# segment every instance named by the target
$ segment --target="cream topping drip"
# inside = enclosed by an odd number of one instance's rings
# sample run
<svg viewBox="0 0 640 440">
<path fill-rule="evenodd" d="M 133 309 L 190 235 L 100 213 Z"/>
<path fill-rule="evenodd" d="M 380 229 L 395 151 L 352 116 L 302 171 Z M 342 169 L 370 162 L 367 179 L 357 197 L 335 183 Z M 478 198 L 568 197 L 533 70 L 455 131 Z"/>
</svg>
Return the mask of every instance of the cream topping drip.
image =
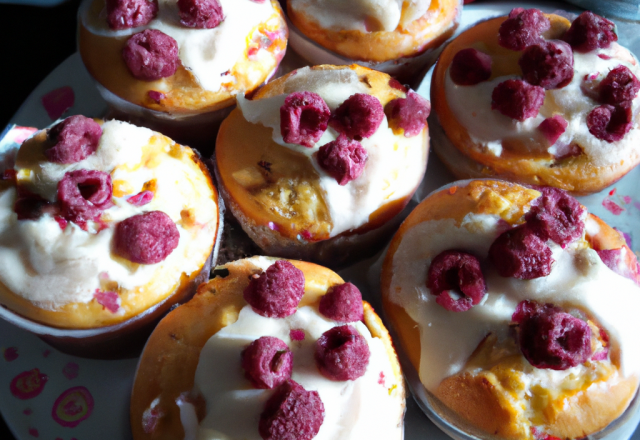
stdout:
<svg viewBox="0 0 640 440">
<path fill-rule="evenodd" d="M 127 37 L 148 28 L 159 30 L 177 40 L 181 64 L 193 73 L 201 87 L 206 90 L 215 92 L 221 90 L 222 83 L 233 81 L 233 77 L 227 74 L 244 55 L 247 49 L 247 45 L 259 25 L 268 21 L 276 12 L 269 0 L 260 3 L 250 0 L 220 0 L 225 19 L 216 27 L 211 29 L 192 29 L 181 24 L 176 0 L 159 0 L 158 16 L 147 25 L 136 28 L 118 31 L 111 30 L 106 21 L 105 11 L 98 16 L 91 15 L 89 6 L 95 0 L 87 0 L 80 12 L 83 24 L 94 34 L 113 37 Z"/>
<path fill-rule="evenodd" d="M 331 217 L 333 228 L 330 235 L 335 236 L 345 231 L 357 228 L 367 222 L 370 215 L 385 203 L 405 196 L 413 192 L 421 180 L 426 164 L 424 145 L 425 139 L 423 134 L 411 137 L 395 136 L 389 126 L 385 116 L 378 130 L 370 137 L 359 142 L 367 151 L 368 157 L 362 176 L 342 186 L 319 166 L 313 155 L 322 146 L 338 138 L 338 133 L 329 126 L 318 142 L 311 148 L 284 142 L 280 129 L 280 109 L 287 95 L 296 91 L 310 91 L 320 95 L 332 111 L 354 93 L 367 93 L 368 87 L 358 79 L 357 73 L 349 69 L 335 70 L 312 70 L 307 67 L 298 70 L 296 75 L 287 80 L 285 94 L 258 100 L 248 100 L 238 95 L 238 106 L 247 121 L 271 128 L 274 142 L 307 156 L 320 176 L 320 183 Z"/>
<path fill-rule="evenodd" d="M 536 117 L 529 118 L 522 122 L 512 119 L 491 108 L 493 90 L 499 83 L 516 76 L 503 76 L 471 86 L 461 86 L 454 84 L 448 70 L 445 75 L 445 91 L 447 102 L 455 117 L 467 130 L 473 141 L 480 144 L 496 156 L 500 156 L 503 148 L 502 141 L 508 138 L 544 142 L 537 128 L 544 119 L 558 114 L 564 117 L 568 124 L 567 128 L 554 145 L 547 149 L 550 154 L 557 153 L 559 146 L 574 144 L 580 145 L 596 166 L 608 166 L 628 158 L 640 143 L 640 127 L 638 123 L 638 115 L 640 111 L 640 95 L 633 100 L 633 127 L 622 140 L 611 143 L 598 139 L 589 132 L 586 122 L 588 114 L 595 108 L 601 104 L 584 93 L 582 89 L 586 84 L 585 76 L 594 76 L 591 85 L 597 93 L 597 86 L 611 70 L 620 65 L 627 67 L 640 79 L 640 66 L 629 50 L 613 42 L 610 48 L 593 51 L 585 54 L 574 52 L 574 76 L 570 84 L 560 89 L 547 90 L 544 104 Z"/>
<path fill-rule="evenodd" d="M 394 378 L 390 360 L 382 340 L 372 337 L 366 326 L 361 322 L 353 324 L 367 341 L 371 354 L 367 370 L 363 376 L 353 381 L 334 381 L 327 379 L 319 373 L 314 360 L 315 341 L 326 331 L 339 324 L 324 318 L 313 305 L 302 307 L 294 314 L 283 319 L 265 318 L 255 313 L 250 306 L 245 306 L 240 312 L 237 322 L 224 328 L 210 338 L 202 349 L 194 381 L 194 392 L 202 394 L 206 401 L 207 414 L 197 428 L 184 424 L 189 418 L 185 407 L 185 416 L 181 418 L 186 432 L 198 432 L 193 438 L 185 436 L 185 440 L 208 440 L 231 439 L 260 440 L 258 421 L 266 401 L 274 391 L 254 389 L 245 377 L 240 364 L 241 352 L 248 344 L 262 336 L 274 336 L 284 341 L 293 352 L 293 366 L 292 379 L 310 391 L 317 391 L 324 405 L 325 413 L 323 424 L 314 440 L 356 440 L 369 438 L 400 439 L 402 435 L 401 421 L 403 410 L 403 401 Z M 290 329 L 303 329 L 305 334 L 304 341 L 291 341 Z"/>
<path fill-rule="evenodd" d="M 459 227 L 450 219 L 429 221 L 418 224 L 405 233 L 393 259 L 393 274 L 390 290 L 390 300 L 401 306 L 419 326 L 421 347 L 420 378 L 426 388 L 433 392 L 442 380 L 463 370 L 469 358 L 480 342 L 491 332 L 500 338 L 508 337 L 508 327 L 517 304 L 526 299 L 551 303 L 561 307 L 578 308 L 594 318 L 609 333 L 612 352 L 619 353 L 621 373 L 626 377 L 640 374 L 640 354 L 636 348 L 640 325 L 637 314 L 640 303 L 640 289 L 631 281 L 615 273 L 604 264 L 596 253 L 581 239 L 563 248 L 549 241 L 555 262 L 548 276 L 528 281 L 501 277 L 487 260 L 489 247 L 502 230 L 497 216 L 468 214 Z M 451 312 L 438 305 L 426 285 L 427 272 L 432 259 L 443 251 L 449 249 L 458 249 L 470 252 L 486 263 L 483 268 L 488 294 L 482 303 L 465 312 Z M 569 370 L 557 372 L 532 368 L 540 381 L 545 381 L 548 386 L 561 380 Z M 579 366 L 571 370 L 579 369 L 587 367 Z"/>
<path fill-rule="evenodd" d="M 161 160 L 155 161 L 159 155 L 146 156 L 145 151 L 158 135 L 149 130 L 118 121 L 109 121 L 102 124 L 103 132 L 97 151 L 82 162 L 69 165 L 54 164 L 46 161 L 21 160 L 19 153 L 16 168 L 20 184 L 51 201 L 56 201 L 57 184 L 67 170 L 92 169 L 110 173 L 116 186 L 121 182 L 132 190 L 129 194 L 112 198 L 113 206 L 103 212 L 101 218 L 108 226 L 99 232 L 82 230 L 76 223 L 69 222 L 63 231 L 51 214 L 42 215 L 38 220 L 18 220 L 13 208 L 16 198 L 16 189 L 11 187 L 0 194 L 0 281 L 16 294 L 45 309 L 53 309 L 71 303 L 85 303 L 91 301 L 95 292 L 105 280 L 116 282 L 120 288 L 135 289 L 149 283 L 159 276 L 167 276 L 167 282 L 175 282 L 183 272 L 188 275 L 200 269 L 199 262 L 193 260 L 193 255 L 204 255 L 212 245 L 217 227 L 217 205 L 203 188 L 208 188 L 206 177 L 184 163 L 191 160 L 185 157 L 180 160 L 167 153 L 173 148 L 185 148 L 166 144 Z M 114 231 L 117 223 L 131 216 L 154 210 L 164 211 L 176 223 L 180 236 L 178 247 L 162 262 L 150 265 L 131 264 L 114 257 L 111 251 Z M 152 202 L 138 208 L 127 202 L 128 197 L 139 193 L 145 183 L 154 179 L 157 183 Z M 187 228 L 182 222 L 182 210 L 189 210 L 195 225 Z"/>
<path fill-rule="evenodd" d="M 431 0 L 351 0 L 347 1 L 339 0 L 291 0 L 289 4 L 294 9 L 303 13 L 310 19 L 316 21 L 321 28 L 335 30 L 358 30 L 362 32 L 381 31 L 391 32 L 400 26 L 406 26 L 424 15 L 431 5 Z"/>
</svg>

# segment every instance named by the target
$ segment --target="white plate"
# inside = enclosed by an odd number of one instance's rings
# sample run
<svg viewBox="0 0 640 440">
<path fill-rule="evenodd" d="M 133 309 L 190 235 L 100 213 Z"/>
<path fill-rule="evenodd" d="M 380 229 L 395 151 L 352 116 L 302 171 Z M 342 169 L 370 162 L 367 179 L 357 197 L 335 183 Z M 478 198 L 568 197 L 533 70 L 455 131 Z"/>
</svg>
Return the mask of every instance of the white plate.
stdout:
<svg viewBox="0 0 640 440">
<path fill-rule="evenodd" d="M 54 440 L 125 440 L 131 438 L 129 423 L 129 395 L 137 360 L 101 361 L 82 359 L 59 353 L 32 335 L 0 321 L 0 411 L 18 440 L 32 440 L 38 437 Z M 74 104 L 64 115 L 81 114 L 97 117 L 104 115 L 106 107 L 84 67 L 78 54 L 74 54 L 53 71 L 32 93 L 12 119 L 12 123 L 22 126 L 45 127 L 53 122 L 42 103 L 42 96 L 69 85 L 74 95 Z M 640 177 L 640 168 L 630 173 L 614 186 L 600 193 L 580 199 L 589 210 L 629 235 L 634 252 L 640 252 L 640 195 L 637 190 Z M 468 5 L 463 12 L 461 29 L 482 19 L 507 13 L 515 6 L 537 6 L 549 12 L 568 6 L 557 3 L 519 3 L 494 1 Z M 405 440 L 446 440 L 450 438 L 431 423 L 409 397 L 405 422 Z M 20 399 L 10 392 L 11 382 L 18 374 L 36 369 L 47 378 L 40 394 L 28 399 Z M 417 194 L 416 201 L 434 189 L 453 180 L 433 153 L 429 159 L 428 173 Z M 367 297 L 367 273 L 377 256 L 341 272 L 345 278 L 359 285 Z M 636 25 L 620 23 L 621 43 L 640 55 L 640 35 Z M 426 78 L 417 91 L 424 96 L 429 96 L 429 78 Z M 58 398 L 70 389 L 75 389 L 67 400 L 61 404 Z M 617 214 L 612 213 L 613 204 L 618 205 Z M 640 440 L 640 431 L 630 438 Z M 62 99 L 70 99 L 68 94 L 62 94 Z M 378 298 L 368 298 L 376 305 Z"/>
</svg>

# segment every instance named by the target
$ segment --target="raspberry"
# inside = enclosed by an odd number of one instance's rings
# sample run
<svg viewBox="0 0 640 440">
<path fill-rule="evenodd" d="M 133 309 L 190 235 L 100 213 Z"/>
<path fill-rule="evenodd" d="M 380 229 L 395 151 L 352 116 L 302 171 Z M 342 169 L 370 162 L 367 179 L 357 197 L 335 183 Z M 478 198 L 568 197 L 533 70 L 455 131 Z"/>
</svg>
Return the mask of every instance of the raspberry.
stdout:
<svg viewBox="0 0 640 440">
<path fill-rule="evenodd" d="M 201 29 L 208 29 L 217 27 L 224 19 L 222 7 L 218 0 L 178 0 L 177 4 L 179 9 L 180 21 L 184 26 Z"/>
<path fill-rule="evenodd" d="M 470 85 L 474 85 L 487 80 L 491 77 L 491 72 L 492 60 L 490 56 L 473 48 L 468 48 L 459 51 L 453 58 L 450 68 L 450 75 L 452 80 L 455 84 L 465 86 Z"/>
<path fill-rule="evenodd" d="M 540 10 L 532 9 L 515 8 L 510 13 L 508 19 L 501 24 L 499 31 L 499 39 L 498 41 L 501 46 L 512 50 L 519 51 L 524 49 L 528 46 L 540 42 L 542 38 L 541 34 L 545 31 L 550 28 L 550 21 Z"/>
<path fill-rule="evenodd" d="M 277 388 L 275 392 L 266 402 L 264 411 L 260 414 L 259 429 L 260 436 L 265 440 L 309 440 L 316 436 L 324 420 L 324 406 L 317 391 L 308 391 L 296 382 L 289 379 Z"/>
<path fill-rule="evenodd" d="M 55 217 L 59 215 L 59 208 L 57 204 L 54 204 L 46 200 L 40 196 L 29 191 L 21 187 L 18 187 L 18 196 L 14 205 L 14 212 L 16 212 L 18 220 L 36 220 L 46 213 L 47 213 Z"/>
<path fill-rule="evenodd" d="M 268 336 L 264 336 L 252 342 L 247 348 L 242 351 L 241 358 L 241 363 L 242 367 L 245 372 L 245 377 L 252 383 L 255 388 L 264 389 L 271 389 L 278 386 L 291 377 L 293 362 L 293 356 L 291 351 L 285 342 L 276 337 Z"/>
<path fill-rule="evenodd" d="M 545 97 L 545 91 L 542 87 L 531 85 L 522 80 L 516 79 L 510 79 L 498 84 L 494 89 L 492 93 L 492 109 L 497 110 L 504 115 L 511 118 L 519 121 L 523 121 L 531 117 L 537 116 L 540 107 L 543 105 Z"/>
<path fill-rule="evenodd" d="M 584 231 L 585 225 L 583 220 L 585 209 L 576 199 L 560 189 L 549 187 L 541 188 L 542 195 L 533 201 L 531 208 L 525 217 L 528 227 L 534 231 L 542 240 L 546 240 L 550 239 L 564 248 L 566 245 L 582 236 Z"/>
<path fill-rule="evenodd" d="M 569 314 L 550 304 L 541 305 L 535 302 L 526 300 L 519 303 L 511 319 L 519 324 L 519 337 L 520 349 L 527 360 L 536 368 L 546 368 L 556 370 L 564 370 L 581 364 L 588 360 L 592 354 L 591 341 L 591 331 L 589 325 L 584 321 Z"/>
<path fill-rule="evenodd" d="M 350 322 L 361 321 L 363 318 L 363 311 L 362 294 L 354 284 L 348 282 L 343 284 L 332 287 L 321 299 L 319 305 L 319 310 L 321 314 L 330 319 L 341 322 Z"/>
<path fill-rule="evenodd" d="M 110 28 L 116 30 L 121 30 L 145 25 L 155 18 L 158 12 L 158 4 L 157 0 L 106 0 L 107 21 Z"/>
<path fill-rule="evenodd" d="M 367 152 L 358 141 L 348 139 L 344 134 L 340 134 L 337 140 L 330 142 L 319 148 L 317 155 L 318 165 L 336 180 L 339 184 L 343 186 L 359 177 L 362 173 L 364 169 L 368 155 Z"/>
<path fill-rule="evenodd" d="M 111 198 L 112 196 L 112 184 L 110 174 L 101 171 L 80 169 L 79 170 L 67 172 L 58 184 L 58 199 L 60 203 L 62 216 L 66 219 L 82 226 L 87 221 L 97 219 L 104 210 L 112 206 Z"/>
<path fill-rule="evenodd" d="M 48 136 L 55 144 L 51 147 L 44 151 L 45 155 L 49 161 L 62 164 L 67 164 L 79 162 L 97 151 L 99 141 L 102 134 L 101 126 L 92 119 L 79 115 L 74 115 L 57 124 L 48 131 Z"/>
<path fill-rule="evenodd" d="M 437 296 L 436 302 L 446 309 L 455 312 L 460 312 L 468 310 L 481 301 L 486 292 L 484 277 L 480 267 L 480 262 L 474 255 L 464 252 L 452 250 L 447 250 L 437 255 L 432 261 L 428 271 L 426 285 L 430 290 L 432 294 Z M 452 292 L 460 298 L 455 299 L 451 296 Z"/>
<path fill-rule="evenodd" d="M 426 125 L 426 120 L 430 113 L 431 109 L 431 105 L 429 101 L 413 91 L 409 90 L 405 98 L 397 98 L 391 101 L 386 105 L 385 110 L 391 126 L 403 129 L 405 137 L 412 137 L 419 134 Z"/>
<path fill-rule="evenodd" d="M 114 250 L 116 254 L 132 262 L 142 264 L 154 264 L 165 260 L 178 245 L 180 237 L 179 232 L 175 224 L 168 215 L 161 211 L 152 211 L 130 217 L 117 224 L 114 234 Z"/>
<path fill-rule="evenodd" d="M 266 317 L 284 318 L 296 312 L 299 303 L 304 293 L 305 281 L 304 274 L 292 264 L 285 260 L 278 260 L 259 276 L 254 275 L 244 291 L 243 297 L 252 307 L 255 312 Z"/>
<path fill-rule="evenodd" d="M 606 104 L 615 105 L 619 104 L 624 101 L 631 101 L 636 97 L 640 88 L 640 81 L 626 66 L 620 65 L 609 72 L 605 78 L 601 82 L 599 86 L 599 97 L 600 101 Z"/>
<path fill-rule="evenodd" d="M 548 141 L 550 145 L 554 145 L 557 141 L 559 137 L 563 134 L 567 127 L 568 123 L 562 116 L 558 115 L 554 115 L 553 117 L 549 117 L 542 121 L 538 127 L 538 129 Z"/>
<path fill-rule="evenodd" d="M 528 280 L 546 276 L 550 273 L 553 260 L 551 249 L 531 228 L 524 225 L 506 231 L 499 236 L 492 244 L 489 250 L 489 256 L 494 265 L 501 276 Z"/>
<path fill-rule="evenodd" d="M 530 84 L 543 87 L 545 89 L 554 89 L 564 87 L 570 83 L 573 78 L 574 72 L 573 66 L 574 62 L 572 49 L 568 44 L 562 41 L 546 41 L 544 42 L 527 47 L 520 58 L 519 63 L 522 70 L 524 79 Z"/>
<path fill-rule="evenodd" d="M 585 53 L 600 48 L 607 48 L 614 42 L 618 40 L 615 30 L 615 24 L 606 18 L 597 15 L 589 11 L 585 11 L 574 20 L 570 28 L 565 34 L 563 39 L 568 42 L 575 51 Z"/>
<path fill-rule="evenodd" d="M 322 375 L 331 380 L 338 381 L 354 380 L 364 375 L 369 362 L 370 352 L 366 340 L 353 326 L 347 325 L 335 327 L 327 331 L 316 341 L 315 354 L 316 363 Z"/>
<path fill-rule="evenodd" d="M 123 59 L 131 74 L 136 78 L 145 81 L 154 81 L 166 77 L 172 76 L 177 70 L 179 61 L 178 56 L 178 46 L 176 40 L 160 31 L 153 29 L 147 29 L 143 31 L 135 34 L 126 42 L 122 52 Z"/>
<path fill-rule="evenodd" d="M 640 285 L 640 268 L 634 254 L 626 248 L 622 247 L 617 249 L 601 250 L 596 251 L 605 265 L 616 273 L 631 280 Z"/>
<path fill-rule="evenodd" d="M 384 118 L 384 110 L 379 100 L 375 97 L 367 94 L 359 93 L 352 95 L 339 106 L 331 116 L 329 122 L 329 126 L 352 139 L 360 140 L 372 136 L 376 131 Z"/>
<path fill-rule="evenodd" d="M 324 100 L 318 94 L 311 92 L 305 91 L 303 92 L 295 92 L 288 95 L 280 109 L 281 125 L 281 133 L 285 142 L 289 143 L 302 145 L 311 148 L 320 138 L 326 129 L 331 113 L 329 108 Z"/>
<path fill-rule="evenodd" d="M 587 117 L 587 125 L 589 132 L 597 138 L 610 143 L 621 140 L 632 128 L 632 109 L 629 101 L 626 101 L 615 107 L 607 104 L 597 107 L 590 112 Z"/>
</svg>

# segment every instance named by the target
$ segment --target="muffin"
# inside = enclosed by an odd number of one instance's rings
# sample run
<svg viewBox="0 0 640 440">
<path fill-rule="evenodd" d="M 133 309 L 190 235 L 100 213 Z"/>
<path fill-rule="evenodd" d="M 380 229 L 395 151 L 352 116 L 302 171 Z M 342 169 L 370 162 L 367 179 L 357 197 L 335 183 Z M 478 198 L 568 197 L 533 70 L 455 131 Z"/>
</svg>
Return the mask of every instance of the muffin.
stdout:
<svg viewBox="0 0 640 440">
<path fill-rule="evenodd" d="M 640 66 L 631 52 L 618 44 L 613 22 L 586 11 L 572 22 L 558 15 L 542 13 L 538 10 L 517 8 L 507 16 L 487 20 L 462 33 L 443 51 L 434 71 L 431 90 L 435 116 L 441 127 L 434 128 L 437 138 L 434 150 L 452 172 L 459 178 L 496 176 L 521 183 L 554 186 L 581 195 L 599 191 L 620 179 L 640 162 L 640 139 L 639 114 Z"/>
<path fill-rule="evenodd" d="M 428 132 L 426 121 L 430 106 L 428 101 L 384 74 L 357 65 L 347 66 L 319 66 L 299 69 L 264 86 L 250 99 L 238 96 L 238 106 L 222 124 L 218 135 L 215 154 L 218 181 L 226 204 L 248 234 L 267 254 L 314 261 L 333 266 L 340 265 L 372 252 L 397 224 L 392 220 L 409 201 L 425 172 L 428 148 Z"/>
<path fill-rule="evenodd" d="M 620 234 L 593 215 L 568 194 L 555 188 L 530 188 L 502 181 L 479 180 L 458 182 L 433 193 L 411 212 L 391 242 L 382 267 L 381 285 L 384 310 L 409 360 L 407 366 L 416 380 L 410 383 L 423 406 L 433 408 L 439 418 L 464 433 L 486 439 L 579 439 L 604 429 L 623 413 L 636 393 L 640 369 L 635 340 L 640 326 L 636 315 L 640 294 L 637 259 Z"/>
<path fill-rule="evenodd" d="M 458 25 L 462 10 L 462 0 L 425 0 L 409 1 L 392 0 L 380 2 L 370 0 L 354 1 L 319 0 L 287 0 L 287 15 L 290 20 L 292 48 L 312 64 L 349 64 L 354 62 L 398 77 L 401 81 L 410 83 L 423 68 L 435 60 L 434 50 L 453 34 Z"/>
<path fill-rule="evenodd" d="M 65 335 L 71 347 L 87 343 L 82 336 L 113 338 L 153 321 L 175 304 L 187 300 L 201 281 L 207 279 L 219 227 L 218 195 L 207 169 L 194 151 L 156 132 L 119 121 L 97 121 L 81 116 L 72 116 L 49 129 L 40 131 L 23 143 L 16 155 L 14 168 L 6 172 L 12 178 L 2 181 L 1 206 L 0 301 L 9 311 L 3 310 L 3 316 L 11 321 L 30 321 L 39 329 Z M 96 340 L 85 348 L 92 349 Z"/>
<path fill-rule="evenodd" d="M 404 397 L 403 377 L 388 332 L 369 304 L 362 301 L 359 290 L 330 270 L 311 263 L 281 260 L 259 256 L 230 263 L 215 270 L 215 277 L 198 288 L 198 292 L 192 300 L 168 314 L 157 327 L 144 350 L 135 378 L 131 400 L 131 425 L 134 439 L 217 438 L 240 438 L 251 440 L 283 438 L 277 435 L 278 427 L 294 433 L 299 440 L 383 438 L 401 440 L 403 435 Z"/>
<path fill-rule="evenodd" d="M 162 132 L 180 141 L 210 147 L 215 137 L 215 126 L 224 118 L 235 103 L 235 95 L 240 92 L 249 92 L 264 82 L 275 72 L 285 52 L 288 32 L 282 11 L 277 1 L 232 0 L 182 0 L 178 2 L 162 0 L 86 0 L 79 10 L 79 50 L 86 68 L 95 80 L 102 95 L 118 115 Z"/>
</svg>

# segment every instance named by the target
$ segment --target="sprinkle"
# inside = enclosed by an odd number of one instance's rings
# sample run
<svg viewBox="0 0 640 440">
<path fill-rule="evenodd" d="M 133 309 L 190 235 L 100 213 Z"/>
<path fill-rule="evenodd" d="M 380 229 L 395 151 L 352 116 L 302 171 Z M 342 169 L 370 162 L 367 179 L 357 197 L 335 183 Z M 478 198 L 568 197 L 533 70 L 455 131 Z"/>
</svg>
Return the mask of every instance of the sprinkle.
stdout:
<svg viewBox="0 0 640 440">
<path fill-rule="evenodd" d="M 625 209 L 621 207 L 611 200 L 609 199 L 605 199 L 602 203 L 603 206 L 614 215 L 620 215 Z"/>
</svg>

